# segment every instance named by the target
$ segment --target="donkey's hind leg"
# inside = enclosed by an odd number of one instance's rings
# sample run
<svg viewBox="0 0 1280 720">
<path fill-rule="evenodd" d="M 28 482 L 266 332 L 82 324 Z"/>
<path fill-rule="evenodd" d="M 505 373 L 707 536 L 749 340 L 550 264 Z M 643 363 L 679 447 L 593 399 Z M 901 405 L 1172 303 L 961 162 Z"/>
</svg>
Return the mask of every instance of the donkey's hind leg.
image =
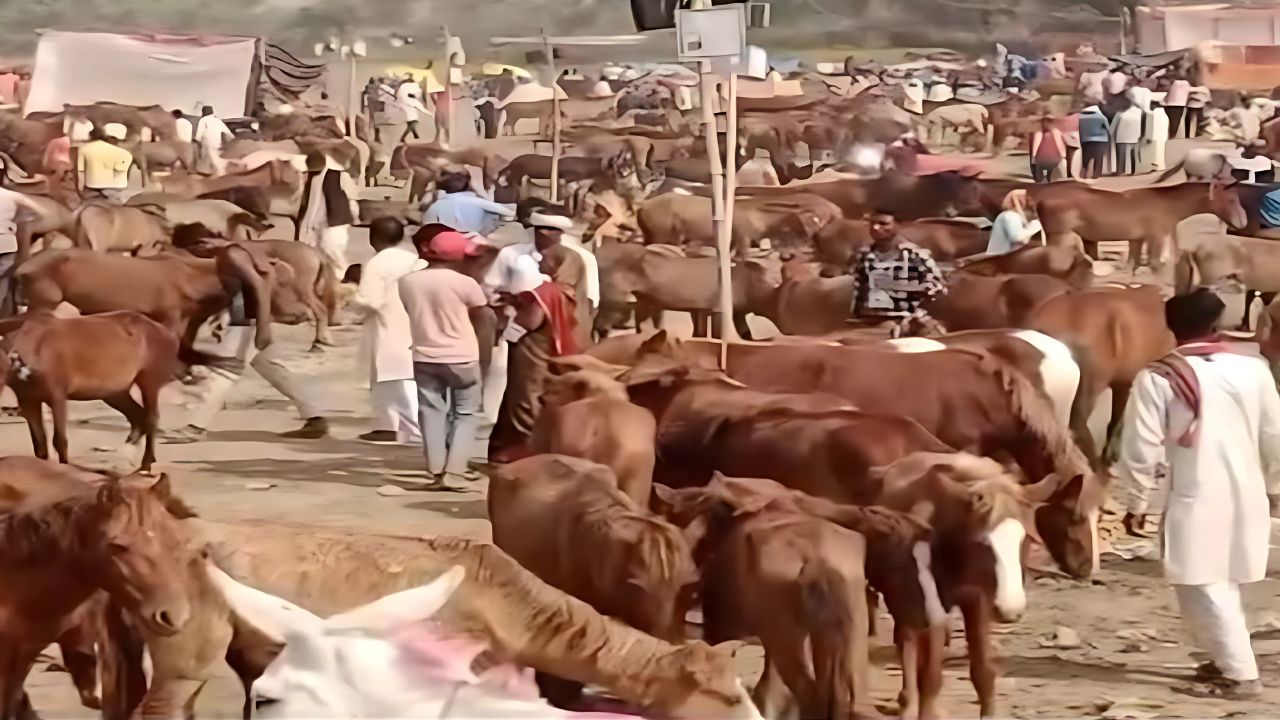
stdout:
<svg viewBox="0 0 1280 720">
<path fill-rule="evenodd" d="M 145 414 L 142 406 L 133 398 L 129 392 L 105 398 L 104 402 L 110 407 L 121 413 L 129 423 L 130 429 L 126 440 L 127 444 L 133 445 L 139 442 L 145 430 Z"/>
</svg>

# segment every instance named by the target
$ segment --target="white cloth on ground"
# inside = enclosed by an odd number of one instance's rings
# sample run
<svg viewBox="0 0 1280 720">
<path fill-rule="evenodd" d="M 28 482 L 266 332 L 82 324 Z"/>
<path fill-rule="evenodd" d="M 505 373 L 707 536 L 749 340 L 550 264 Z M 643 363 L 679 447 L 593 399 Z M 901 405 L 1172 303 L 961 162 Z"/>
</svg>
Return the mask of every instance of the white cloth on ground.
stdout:
<svg viewBox="0 0 1280 720">
<path fill-rule="evenodd" d="M 1220 582 L 1203 585 L 1174 584 L 1174 588 L 1183 620 L 1199 648 L 1208 653 L 1214 663 L 1227 679 L 1239 681 L 1258 680 L 1259 674 L 1256 659 L 1252 648 L 1247 621 L 1243 608 L 1239 584 Z"/>
<path fill-rule="evenodd" d="M 1166 578 L 1175 585 L 1256 582 L 1266 575 L 1271 523 L 1267 494 L 1280 488 L 1280 400 L 1269 367 L 1261 357 L 1221 352 L 1207 357 L 1187 357 L 1200 385 L 1201 417 L 1194 446 L 1184 448 L 1178 441 L 1193 420 L 1193 410 L 1176 398 L 1169 382 L 1146 369 L 1138 374 L 1126 410 L 1117 476 L 1130 492 L 1129 511 L 1139 515 L 1147 511 L 1147 498 L 1156 485 L 1156 468 L 1167 459 L 1170 483 L 1161 526 L 1161 542 Z"/>
</svg>

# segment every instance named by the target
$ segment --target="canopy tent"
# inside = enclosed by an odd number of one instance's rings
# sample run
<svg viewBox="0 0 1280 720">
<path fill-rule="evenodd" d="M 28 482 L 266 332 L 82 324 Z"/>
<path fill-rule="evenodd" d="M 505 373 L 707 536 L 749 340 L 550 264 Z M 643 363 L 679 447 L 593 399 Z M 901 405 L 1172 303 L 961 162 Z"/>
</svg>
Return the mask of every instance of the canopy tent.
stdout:
<svg viewBox="0 0 1280 720">
<path fill-rule="evenodd" d="M 135 106 L 159 106 L 191 113 L 201 106 L 212 106 L 220 116 L 240 116 L 249 110 L 254 92 L 254 71 L 258 40 L 250 37 L 220 36 L 128 35 L 112 33 L 45 31 L 40 39 L 34 64 L 31 89 L 23 112 L 60 112 L 65 104 L 85 105 L 105 101 Z"/>
</svg>

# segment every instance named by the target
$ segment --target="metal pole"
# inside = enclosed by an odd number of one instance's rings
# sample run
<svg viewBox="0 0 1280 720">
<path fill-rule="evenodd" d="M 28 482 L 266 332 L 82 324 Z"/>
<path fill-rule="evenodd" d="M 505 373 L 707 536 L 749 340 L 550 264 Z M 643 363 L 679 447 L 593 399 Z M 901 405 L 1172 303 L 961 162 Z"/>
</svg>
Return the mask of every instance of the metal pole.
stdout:
<svg viewBox="0 0 1280 720">
<path fill-rule="evenodd" d="M 552 43 L 544 31 L 542 35 L 544 50 L 551 77 L 552 107 L 552 152 L 550 182 L 550 198 L 553 203 L 558 202 L 559 162 L 561 151 L 561 126 L 560 103 L 557 72 Z"/>
<path fill-rule="evenodd" d="M 719 287 L 719 312 L 721 316 L 721 369 L 727 369 L 727 342 L 738 339 L 736 327 L 733 322 L 733 300 L 731 268 L 733 224 L 736 194 L 737 144 L 737 74 L 731 71 L 727 79 L 726 136 L 726 154 L 724 188 L 724 216 L 718 229 Z"/>
</svg>

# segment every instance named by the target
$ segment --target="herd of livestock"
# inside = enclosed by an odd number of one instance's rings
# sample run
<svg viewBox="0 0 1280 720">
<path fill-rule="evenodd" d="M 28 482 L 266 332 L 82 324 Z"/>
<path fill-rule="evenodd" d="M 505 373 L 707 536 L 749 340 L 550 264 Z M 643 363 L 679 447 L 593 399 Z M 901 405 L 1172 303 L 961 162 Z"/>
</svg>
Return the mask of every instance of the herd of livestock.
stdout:
<svg viewBox="0 0 1280 720">
<path fill-rule="evenodd" d="M 185 251 L 173 228 L 192 228 L 242 244 L 273 279 L 269 316 L 279 322 L 314 322 L 321 347 L 339 308 L 335 276 L 320 253 L 304 243 L 256 238 L 282 215 L 296 217 L 307 152 L 324 152 L 370 184 L 387 173 L 407 181 L 411 202 L 430 197 L 442 169 L 468 165 L 500 202 L 520 199 L 552 176 L 546 155 L 510 155 L 502 138 L 459 149 L 409 142 L 384 159 L 370 152 L 363 123 L 347 138 L 338 119 L 295 114 L 260 118 L 258 136 L 227 143 L 228 174 L 209 178 L 162 166 L 173 120 L 167 112 L 102 104 L 71 110 L 97 123 L 125 123 L 147 186 L 125 204 L 79 204 L 39 163 L 64 119 L 0 116 L 7 181 L 43 208 L 21 223 L 45 248 L 22 261 L 15 274 L 25 314 L 3 321 L 5 378 L 29 424 L 36 457 L 0 458 L 0 719 L 29 718 L 34 711 L 22 685 L 39 652 L 56 641 L 83 703 L 110 718 L 191 716 L 197 696 L 226 661 L 244 683 L 246 717 L 559 717 L 557 708 L 590 708 L 583 686 L 598 687 L 644 715 L 678 718 L 840 717 L 877 713 L 868 652 L 880 598 L 891 618 L 902 670 L 901 713 L 937 718 L 949 612 L 960 610 L 981 715 L 997 715 L 992 623 L 1017 621 L 1026 609 L 1024 548 L 1038 543 L 1066 575 L 1087 579 L 1097 567 L 1108 458 L 1135 374 L 1172 349 L 1158 286 L 1096 284 L 1093 258 L 1100 242 L 1127 242 L 1133 268 L 1175 273 L 1178 284 L 1242 281 L 1252 292 L 1280 292 L 1280 268 L 1251 243 L 1178 249 L 1176 226 L 1191 215 L 1214 215 L 1240 236 L 1255 235 L 1265 186 L 1195 182 L 1114 192 L 1072 181 L 1038 185 L 950 170 L 924 175 L 891 168 L 877 177 L 814 176 L 821 152 L 840 158 L 856 143 L 892 142 L 907 131 L 890 96 L 848 93 L 816 77 L 802 77 L 803 95 L 742 103 L 742 163 L 763 149 L 780 184 L 741 187 L 732 229 L 735 324 L 749 338 L 748 314 L 769 318 L 781 334 L 768 342 L 724 344 L 640 327 L 670 311 L 692 312 L 701 336 L 717 305 L 709 181 L 697 127 L 672 105 L 584 121 L 569 99 L 559 189 L 586 228 L 600 267 L 599 342 L 580 355 L 555 358 L 529 458 L 486 468 L 493 543 L 378 537 L 287 525 L 202 521 L 160 480 L 113 476 L 68 465 L 67 401 L 103 399 L 130 421 L 130 442 L 147 441 L 141 471 L 151 472 L 161 389 L 191 357 L 195 328 L 234 300 L 218 261 Z M 948 292 L 929 300 L 928 312 L 951 332 L 938 337 L 890 339 L 879 330 L 848 330 L 851 258 L 870 243 L 865 213 L 894 211 L 905 235 L 946 266 Z M 987 232 L 965 218 L 993 217 L 1010 190 L 1028 190 L 1047 242 L 986 257 Z M 717 643 L 756 638 L 765 650 L 765 673 L 751 696 Z M 1034 101 L 1012 94 L 989 108 L 991 123 L 1011 127 L 1045 113 Z M 361 200 L 361 221 L 389 213 L 418 223 L 414 204 Z M 1087 426 L 1096 404 L 1110 390 L 1111 420 L 1101 448 Z M 51 406 L 58 464 L 50 463 L 41 405 Z M 85 316 L 63 320 L 51 312 L 65 301 Z M 701 610 L 700 638 L 690 638 L 687 616 Z M 536 670 L 536 692 L 516 667 Z"/>
</svg>

